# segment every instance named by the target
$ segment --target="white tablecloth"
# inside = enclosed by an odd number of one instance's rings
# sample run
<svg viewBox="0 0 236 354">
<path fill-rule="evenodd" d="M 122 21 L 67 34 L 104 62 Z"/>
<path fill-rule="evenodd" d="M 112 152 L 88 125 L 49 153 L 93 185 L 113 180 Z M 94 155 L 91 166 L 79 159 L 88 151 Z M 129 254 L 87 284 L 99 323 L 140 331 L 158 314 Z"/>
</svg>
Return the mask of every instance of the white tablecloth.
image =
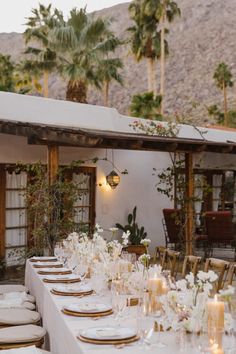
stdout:
<svg viewBox="0 0 236 354">
<path fill-rule="evenodd" d="M 142 353 L 143 351 L 138 342 L 126 346 L 122 349 L 118 349 L 113 346 L 88 344 L 80 342 L 76 337 L 80 329 L 109 324 L 116 325 L 113 316 L 103 318 L 96 321 L 86 318 L 81 318 L 64 315 L 61 311 L 63 305 L 70 303 L 78 303 L 83 301 L 100 302 L 106 303 L 109 299 L 96 296 L 92 296 L 79 299 L 80 298 L 53 295 L 49 290 L 56 284 L 49 284 L 42 281 L 43 276 L 37 274 L 38 270 L 33 267 L 31 262 L 27 261 L 26 267 L 25 282 L 30 291 L 36 298 L 38 308 L 43 320 L 43 327 L 47 330 L 46 349 L 50 349 L 53 354 L 95 354 L 99 353 L 103 354 L 116 354 L 118 350 L 123 354 L 131 354 Z M 159 349 L 154 347 L 148 349 L 149 354 L 163 353 L 161 354 L 188 353 L 189 354 L 196 353 L 196 351 L 184 348 L 181 335 L 173 332 L 161 333 L 161 340 L 167 344 L 167 347 Z M 124 325 L 136 326 L 137 319 L 130 319 L 124 318 Z M 136 312 L 136 306 L 130 309 L 126 310 Z"/>
</svg>

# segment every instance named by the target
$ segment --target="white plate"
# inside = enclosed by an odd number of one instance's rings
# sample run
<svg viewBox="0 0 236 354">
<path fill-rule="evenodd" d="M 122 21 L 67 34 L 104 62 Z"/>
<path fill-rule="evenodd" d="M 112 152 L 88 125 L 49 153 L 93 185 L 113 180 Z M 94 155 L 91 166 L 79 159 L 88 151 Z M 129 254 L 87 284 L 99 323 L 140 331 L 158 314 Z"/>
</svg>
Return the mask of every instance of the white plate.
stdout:
<svg viewBox="0 0 236 354">
<path fill-rule="evenodd" d="M 47 256 L 49 257 L 45 256 L 37 257 L 33 256 L 35 257 L 30 258 L 36 261 L 50 260 L 54 260 L 57 261 L 57 258 L 54 256 Z"/>
<path fill-rule="evenodd" d="M 34 265 L 37 265 L 41 267 L 50 267 L 57 266 L 61 265 L 59 266 L 63 267 L 63 264 L 59 262 L 35 262 Z"/>
<path fill-rule="evenodd" d="M 67 280 L 71 279 L 69 280 L 79 279 L 79 277 L 78 276 L 74 274 L 58 275 L 52 275 L 54 274 L 51 275 L 43 276 L 44 279 L 51 280 Z"/>
<path fill-rule="evenodd" d="M 127 339 L 133 337 L 137 335 L 137 331 L 133 328 L 127 327 L 121 327 L 105 326 L 103 327 L 94 327 L 90 328 L 80 331 L 80 333 L 79 334 L 85 338 L 98 340 Z"/>
<path fill-rule="evenodd" d="M 82 313 L 98 313 L 112 310 L 112 308 L 110 305 L 93 303 L 84 303 L 86 302 L 79 304 L 69 304 L 65 306 L 64 307 L 65 310 Z"/>
<path fill-rule="evenodd" d="M 45 268 L 41 270 L 38 270 L 38 272 L 46 272 L 54 274 L 57 274 L 59 272 L 64 273 L 70 271 L 70 269 L 64 268 Z"/>
<path fill-rule="evenodd" d="M 55 291 L 67 293 L 79 293 L 88 292 L 92 291 L 92 288 L 88 285 L 83 285 L 75 287 L 69 286 L 68 286 L 59 285 L 53 288 L 54 292 Z"/>
</svg>

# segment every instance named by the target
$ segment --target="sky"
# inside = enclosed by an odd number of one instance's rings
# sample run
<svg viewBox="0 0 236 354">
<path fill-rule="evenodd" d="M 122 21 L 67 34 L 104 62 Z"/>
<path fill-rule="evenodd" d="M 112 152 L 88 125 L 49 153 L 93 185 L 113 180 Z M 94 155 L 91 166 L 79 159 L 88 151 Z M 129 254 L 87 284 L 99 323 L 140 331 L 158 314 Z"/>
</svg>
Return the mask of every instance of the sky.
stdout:
<svg viewBox="0 0 236 354">
<path fill-rule="evenodd" d="M 23 25 L 25 22 L 25 17 L 30 16 L 31 9 L 38 6 L 39 0 L 0 0 L 0 32 L 24 32 L 25 28 Z M 47 5 L 52 2 L 53 7 L 56 7 L 62 11 L 66 16 L 72 8 L 76 7 L 80 8 L 87 5 L 87 11 L 90 12 L 112 6 L 120 3 L 129 2 L 129 0 L 40 0 L 40 3 Z"/>
</svg>

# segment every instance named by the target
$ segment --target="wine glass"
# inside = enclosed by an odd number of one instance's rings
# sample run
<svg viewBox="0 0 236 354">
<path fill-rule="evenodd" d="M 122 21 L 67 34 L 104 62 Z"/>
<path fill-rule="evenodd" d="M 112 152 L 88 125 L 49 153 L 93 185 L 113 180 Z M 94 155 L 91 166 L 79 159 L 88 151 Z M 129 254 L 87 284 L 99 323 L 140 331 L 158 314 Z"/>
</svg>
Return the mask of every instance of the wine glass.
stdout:
<svg viewBox="0 0 236 354">
<path fill-rule="evenodd" d="M 138 320 L 137 322 L 138 328 L 138 332 L 141 340 L 140 341 L 140 345 L 141 349 L 147 349 L 147 346 L 151 345 L 151 344 L 150 340 L 154 332 L 153 318 L 149 315 L 151 314 L 150 309 L 151 311 L 150 305 L 150 301 L 148 293 L 143 293 L 143 295 L 139 300 L 138 308 L 137 313 Z"/>
<path fill-rule="evenodd" d="M 75 272 L 79 277 L 81 280 L 82 281 L 84 280 L 88 272 L 89 267 L 87 262 L 84 258 L 83 260 L 79 261 L 76 267 L 75 268 Z"/>
<path fill-rule="evenodd" d="M 120 326 L 120 322 L 122 318 L 122 315 L 125 309 L 126 309 L 127 303 L 127 299 L 126 295 L 115 292 L 117 293 L 113 293 L 112 298 L 112 307 L 115 314 L 115 321 L 119 322 L 118 323 L 118 326 Z"/>
<path fill-rule="evenodd" d="M 159 348 L 163 348 L 167 346 L 168 345 L 160 341 L 160 333 L 162 329 L 162 325 L 164 312 L 163 307 L 160 301 L 160 296 L 156 294 L 151 294 L 150 297 L 150 303 L 151 301 L 150 310 L 150 315 L 152 316 L 154 324 L 154 328 L 157 333 L 158 331 L 158 336 L 157 341 L 155 344 L 155 346 Z"/>
</svg>

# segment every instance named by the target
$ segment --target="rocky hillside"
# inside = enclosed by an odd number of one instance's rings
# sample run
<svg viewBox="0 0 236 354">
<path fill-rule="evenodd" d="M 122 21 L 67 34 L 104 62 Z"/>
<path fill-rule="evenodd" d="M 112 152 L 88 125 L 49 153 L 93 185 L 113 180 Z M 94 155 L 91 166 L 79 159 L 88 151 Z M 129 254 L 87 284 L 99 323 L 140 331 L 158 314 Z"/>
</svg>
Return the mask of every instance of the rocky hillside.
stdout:
<svg viewBox="0 0 236 354">
<path fill-rule="evenodd" d="M 222 101 L 222 95 L 215 86 L 212 78 L 215 67 L 219 62 L 224 61 L 229 65 L 234 75 L 236 88 L 236 26 L 235 20 L 236 6 L 236 0 L 177 0 L 183 15 L 171 25 L 168 37 L 170 52 L 166 67 L 166 88 L 165 107 L 167 112 L 189 112 L 192 101 L 201 104 L 193 114 L 201 116 L 202 121 L 206 119 L 204 106 Z M 136 63 L 129 52 L 129 48 L 124 46 L 120 51 L 120 55 L 123 59 L 125 64 L 124 73 L 124 87 L 112 85 L 110 95 L 111 106 L 115 107 L 122 113 L 127 114 L 130 101 L 133 94 L 147 90 L 146 67 L 145 62 Z M 114 18 L 112 26 L 117 35 L 122 38 L 127 37 L 126 29 L 130 24 L 128 13 L 128 4 L 122 4 L 97 12 L 97 14 Z M 0 38 L 0 52 L 11 54 L 13 58 L 18 60 L 23 51 L 24 43 L 21 34 L 13 33 L 1 33 Z M 50 80 L 50 97 L 64 98 L 65 92 L 65 83 L 60 79 L 54 76 Z M 102 104 L 101 94 L 95 90 L 91 90 L 89 100 L 93 104 Z M 236 103 L 236 89 L 235 88 L 229 92 L 231 107 Z M 157 68 L 157 80 L 159 77 L 159 62 Z"/>
</svg>

